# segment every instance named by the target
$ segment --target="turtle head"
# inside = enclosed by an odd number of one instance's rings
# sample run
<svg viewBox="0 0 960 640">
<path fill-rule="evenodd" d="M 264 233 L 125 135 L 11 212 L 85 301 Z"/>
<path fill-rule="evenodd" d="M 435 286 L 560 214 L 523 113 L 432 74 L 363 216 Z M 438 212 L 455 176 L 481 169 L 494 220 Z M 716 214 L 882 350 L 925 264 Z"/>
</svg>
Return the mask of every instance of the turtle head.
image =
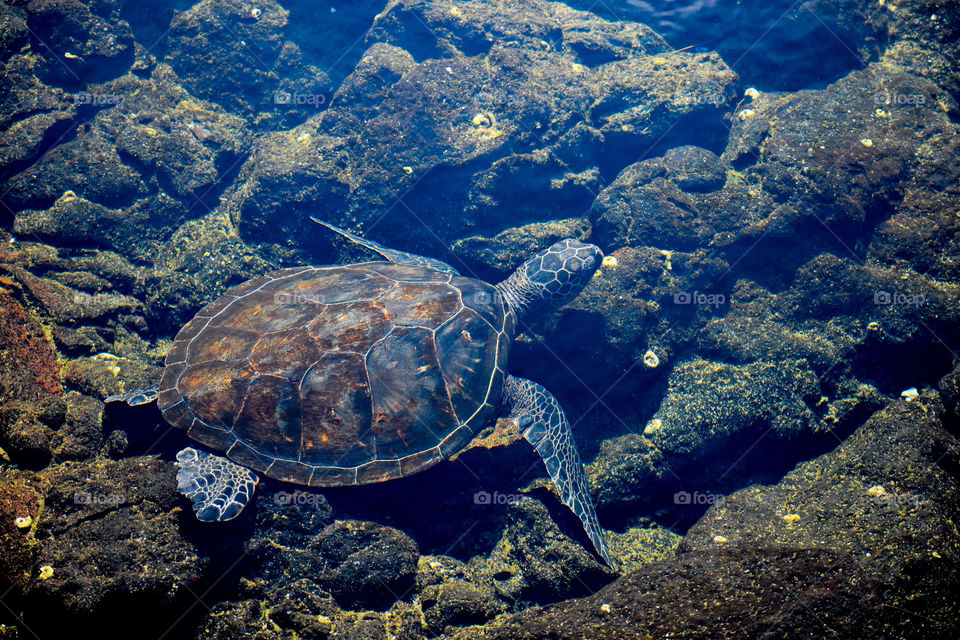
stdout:
<svg viewBox="0 0 960 640">
<path fill-rule="evenodd" d="M 558 242 L 524 262 L 510 277 L 498 284 L 497 288 L 518 317 L 531 308 L 543 305 L 560 306 L 574 299 L 582 290 L 600 265 L 603 255 L 599 247 L 568 238 Z"/>
</svg>

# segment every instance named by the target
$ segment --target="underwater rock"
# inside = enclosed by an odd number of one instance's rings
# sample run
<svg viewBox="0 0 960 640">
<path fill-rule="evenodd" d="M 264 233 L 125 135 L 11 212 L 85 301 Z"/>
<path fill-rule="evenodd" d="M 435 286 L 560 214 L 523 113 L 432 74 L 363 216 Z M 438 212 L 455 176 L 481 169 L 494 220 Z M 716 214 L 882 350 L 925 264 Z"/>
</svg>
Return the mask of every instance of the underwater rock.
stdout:
<svg viewBox="0 0 960 640">
<path fill-rule="evenodd" d="M 120 314 L 139 310 L 142 304 L 133 297 L 115 293 L 91 294 L 78 291 L 49 278 L 38 277 L 19 267 L 11 267 L 11 271 L 29 295 L 39 303 L 43 309 L 55 322 L 63 324 L 74 324 L 81 321 L 91 321 L 102 320 Z"/>
<path fill-rule="evenodd" d="M 57 429 L 51 440 L 51 449 L 54 459 L 59 461 L 91 459 L 103 451 L 105 443 L 101 422 L 103 410 L 103 404 L 100 400 L 86 396 L 76 392 L 69 392 L 64 395 L 66 406 L 65 420 L 62 427 Z"/>
<path fill-rule="evenodd" d="M 195 636 L 199 640 L 233 640 L 237 638 L 249 638 L 257 640 L 323 640 L 327 638 L 344 638 L 342 632 L 331 635 L 335 624 L 340 625 L 342 613 L 335 603 L 309 578 L 302 578 L 273 589 L 265 597 L 217 603 L 202 622 Z"/>
<path fill-rule="evenodd" d="M 28 608 L 25 618 L 30 625 L 42 629 L 58 623 L 37 616 L 50 617 L 49 611 L 38 606 L 52 599 L 72 615 L 104 615 L 118 607 L 124 609 L 124 616 L 131 616 L 130 607 L 143 607 L 143 619 L 162 619 L 163 614 L 203 572 L 206 562 L 189 541 L 182 537 L 176 508 L 180 501 L 175 486 L 175 471 L 172 465 L 153 457 L 85 463 L 67 463 L 46 468 L 40 475 L 49 488 L 44 501 L 45 509 L 39 520 L 37 538 L 40 543 L 36 565 L 53 567 L 51 577 L 33 582 L 29 596 L 38 608 Z"/>
<path fill-rule="evenodd" d="M 902 265 L 918 273 L 940 281 L 960 283 L 960 261 L 955 260 L 952 256 L 960 255 L 960 220 L 949 213 L 960 208 L 960 196 L 939 190 L 908 188 L 897 211 L 878 226 L 869 248 L 869 256 L 887 265 Z"/>
<path fill-rule="evenodd" d="M 19 210 L 30 208 L 45 208 L 52 205 L 68 191 L 79 194 L 86 199 L 108 206 L 118 206 L 128 203 L 132 198 L 147 196 L 148 190 L 137 171 L 122 161 L 113 144 L 101 138 L 92 136 L 80 136 L 75 140 L 53 147 L 32 167 L 10 179 L 5 188 L 8 192 L 4 198 L 12 209 Z"/>
<path fill-rule="evenodd" d="M 73 124 L 73 112 L 69 110 L 50 113 L 40 113 L 26 117 L 0 132 L 0 180 L 32 162 L 55 140 L 66 133 L 69 126 Z M 0 85 L 5 83 L 0 78 Z"/>
<path fill-rule="evenodd" d="M 942 378 L 938 385 L 945 412 L 944 423 L 949 428 L 957 424 L 960 419 L 960 365 L 953 370 L 953 371 Z"/>
<path fill-rule="evenodd" d="M 25 13 L 22 8 L 5 4 L 0 7 L 0 61 L 5 61 L 22 46 L 27 42 L 28 32 L 25 17 Z"/>
<path fill-rule="evenodd" d="M 204 305 L 219 297 L 231 286 L 275 270 L 277 262 L 271 262 L 272 256 L 262 254 L 258 249 L 242 242 L 225 214 L 219 211 L 213 211 L 196 220 L 182 224 L 169 239 L 159 247 L 154 264 L 143 276 L 145 315 L 154 327 L 172 336 Z"/>
<path fill-rule="evenodd" d="M 145 364 L 136 360 L 114 356 L 105 352 L 92 357 L 78 358 L 66 362 L 62 369 L 65 383 L 70 387 L 87 395 L 102 399 L 108 396 L 130 390 L 149 386 L 156 383 L 162 375 L 162 368 Z"/>
<path fill-rule="evenodd" d="M 416 543 L 401 531 L 372 523 L 353 521 L 339 521 L 325 528 L 310 543 L 310 548 L 315 554 L 316 570 L 314 574 L 319 584 L 330 592 L 342 607 L 354 609 L 385 609 L 395 602 L 408 598 L 414 588 L 419 552 Z"/>
<path fill-rule="evenodd" d="M 672 149 L 662 157 L 645 160 L 627 167 L 597 197 L 592 210 L 597 238 L 609 246 L 644 245 L 682 250 L 709 243 L 717 233 L 727 231 L 735 222 L 727 219 L 727 212 L 714 210 L 701 205 L 702 201 L 691 195 L 716 191 L 724 186 L 729 167 L 710 151 L 696 147 L 685 146 Z"/>
<path fill-rule="evenodd" d="M 533 223 L 505 230 L 490 238 L 475 236 L 462 239 L 454 243 L 451 248 L 453 253 L 468 263 L 494 270 L 504 278 L 532 255 L 560 240 L 571 237 L 583 240 L 590 234 L 590 224 L 582 218 L 571 219 L 540 223 Z"/>
<path fill-rule="evenodd" d="M 275 134 L 261 145 L 244 170 L 232 207 L 244 239 L 283 244 L 285 237 L 301 236 L 307 212 L 323 211 L 328 219 L 372 226 L 386 214 L 379 241 L 419 238 L 423 247 L 397 246 L 442 255 L 442 243 L 476 227 L 492 230 L 555 218 L 558 197 L 572 208 L 587 208 L 603 174 L 615 174 L 640 145 L 653 143 L 684 118 L 716 111 L 728 98 L 735 76 L 716 55 L 667 51 L 665 44 L 640 25 L 615 25 L 552 4 L 532 0 L 519 7 L 492 9 L 483 3 L 458 4 L 455 11 L 435 11 L 417 3 L 398 3 L 379 15 L 371 31 L 371 47 L 325 111 L 292 132 Z M 403 17 L 423 12 L 429 27 L 459 32 L 465 16 L 476 11 L 477 28 L 535 34 L 486 42 L 482 48 L 445 46 L 442 55 L 421 55 L 422 38 L 410 31 Z M 429 211 L 442 225 L 430 225 L 436 236 L 419 232 L 418 211 Z M 521 177 L 530 197 L 516 198 L 516 187 Z M 594 31 L 603 46 L 583 44 Z M 388 211 L 401 194 L 407 207 Z M 548 24 L 553 31 L 542 39 L 534 35 Z M 713 104 L 703 101 L 703 95 L 719 96 Z M 290 212 L 305 212 L 301 219 L 290 220 Z M 565 45 L 565 29 L 577 34 Z M 577 51 L 597 50 L 583 60 Z M 461 204 L 469 202 L 465 216 Z"/>
<path fill-rule="evenodd" d="M 955 126 L 939 104 L 950 99 L 931 82 L 910 74 L 889 71 L 878 63 L 862 71 L 855 71 L 821 91 L 808 91 L 790 95 L 758 94 L 735 118 L 729 143 L 723 155 L 753 192 L 768 194 L 778 206 L 760 220 L 746 225 L 736 232 L 741 251 L 754 242 L 761 245 L 746 260 L 763 260 L 789 242 L 796 247 L 796 237 L 803 238 L 796 256 L 802 260 L 815 246 L 827 247 L 840 242 L 852 247 L 878 220 L 888 216 L 903 198 L 902 185 L 909 180 L 938 189 L 955 171 L 956 143 L 950 142 Z M 915 154 L 918 147 L 926 149 L 925 154 Z"/>
<path fill-rule="evenodd" d="M 0 398 L 34 399 L 47 395 L 57 395 L 61 393 L 61 381 L 56 352 L 48 334 L 35 316 L 22 302 L 23 291 L 14 280 L 3 278 L 0 294 L 0 373 Z"/>
<path fill-rule="evenodd" d="M 660 36 L 644 24 L 601 20 L 591 12 L 574 10 L 562 3 L 542 2 L 538 0 L 522 0 L 508 5 L 476 0 L 461 2 L 420 2 L 413 0 L 402 0 L 391 4 L 378 15 L 367 37 L 369 41 L 382 41 L 410 50 L 418 59 L 447 57 L 452 50 L 468 56 L 487 52 L 498 42 L 515 43 L 522 46 L 556 49 L 585 65 L 592 66 L 626 58 L 635 53 L 648 55 L 668 50 L 667 46 Z M 432 35 L 424 38 L 424 30 Z"/>
<path fill-rule="evenodd" d="M 660 421 L 660 426 L 649 437 L 662 451 L 678 454 L 689 454 L 695 451 L 707 452 L 716 442 L 728 440 L 734 433 L 749 429 L 769 429 L 780 437 L 823 429 L 810 407 L 820 399 L 821 392 L 818 379 L 805 360 L 770 362 L 761 361 L 741 366 L 696 359 L 676 365 L 669 377 L 667 393 L 653 419 Z"/>
<path fill-rule="evenodd" d="M 424 619 L 428 632 L 431 636 L 440 634 L 449 626 L 460 627 L 484 623 L 503 611 L 503 606 L 492 606 L 496 602 L 491 596 L 480 591 L 471 583 L 463 581 L 452 581 L 436 586 L 428 586 L 420 595 L 420 601 L 424 614 Z"/>
<path fill-rule="evenodd" d="M 574 599 L 547 607 L 535 607 L 480 628 L 456 630 L 442 637 L 449 640 L 531 640 L 548 637 L 557 639 L 671 637 L 714 638 L 778 636 L 785 637 L 822 637 L 824 633 L 838 637 L 885 638 L 878 623 L 879 603 L 868 577 L 848 556 L 828 550 L 739 548 L 731 550 L 694 551 L 675 559 L 645 565 L 586 598 Z"/>
<path fill-rule="evenodd" d="M 952 99 L 930 81 L 877 63 L 844 77 L 823 90 L 783 94 L 758 93 L 737 108 L 728 144 L 720 159 L 711 158 L 708 152 L 687 147 L 628 166 L 597 198 L 591 217 L 598 239 L 608 246 L 657 246 L 666 249 L 710 248 L 744 271 L 758 271 L 767 280 L 789 281 L 792 270 L 824 251 L 850 252 L 852 247 L 869 244 L 874 227 L 890 216 L 901 203 L 922 201 L 957 181 L 955 127 L 951 121 Z M 922 223 L 924 235 L 948 221 Z M 916 205 L 906 215 L 922 213 L 932 218 L 935 206 L 918 213 Z M 683 174 L 706 176 L 691 180 Z"/>
<path fill-rule="evenodd" d="M 120 75 L 132 64 L 134 55 L 133 36 L 127 23 L 120 18 L 120 2 L 82 2 L 78 0 L 32 0 L 26 7 L 27 17 L 33 48 L 46 62 L 40 72 L 53 84 L 81 87 L 88 82 L 96 82 Z"/>
<path fill-rule="evenodd" d="M 284 39 L 290 12 L 273 0 L 203 0 L 182 13 L 177 13 L 171 21 L 165 60 L 183 80 L 183 86 L 193 94 L 216 103 L 251 120 L 256 128 L 281 128 L 303 120 L 325 107 L 331 93 L 330 80 L 324 72 L 305 63 L 298 44 Z"/>
<path fill-rule="evenodd" d="M 12 209 L 54 209 L 27 223 L 23 232 L 43 231 L 69 247 L 79 242 L 70 237 L 71 230 L 80 233 L 80 242 L 112 249 L 140 261 L 151 256 L 142 239 L 165 239 L 198 202 L 211 207 L 244 158 L 250 137 L 244 121 L 209 103 L 202 103 L 178 86 L 179 80 L 168 67 L 160 66 L 147 81 L 130 75 L 91 88 L 88 94 L 104 101 L 104 106 L 74 139 L 53 148 L 34 166 L 8 180 L 5 199 Z M 122 220 L 118 229 L 109 229 L 105 239 L 97 237 L 99 230 Z M 140 248 L 130 243 L 130 235 L 141 240 Z M 57 204 L 81 208 L 57 210 Z"/>
<path fill-rule="evenodd" d="M 40 513 L 45 487 L 43 482 L 36 474 L 3 467 L 0 471 L 0 583 L 8 584 L 18 592 L 22 592 L 30 577 L 34 565 L 33 556 L 36 540 L 36 526 Z"/>
<path fill-rule="evenodd" d="M 935 394 L 924 394 L 910 402 L 899 401 L 878 412 L 833 451 L 797 467 L 774 486 L 750 486 L 717 501 L 681 542 L 681 561 L 686 551 L 716 549 L 718 535 L 734 548 L 761 547 L 816 549 L 829 548 L 852 559 L 870 579 L 879 582 L 887 592 L 884 601 L 897 605 L 885 608 L 880 620 L 889 626 L 888 637 L 908 637 L 922 627 L 924 636 L 956 635 L 960 572 L 957 568 L 959 538 L 953 524 L 960 509 L 960 489 L 955 471 L 960 463 L 960 444 L 937 420 L 938 403 Z"/>
<path fill-rule="evenodd" d="M 471 562 L 471 569 L 475 576 L 481 576 L 492 583 L 499 596 L 510 602 L 535 603 L 551 602 L 592 592 L 612 579 L 616 572 L 601 563 L 581 541 L 572 539 L 560 531 L 551 514 L 541 501 L 514 494 L 507 510 L 507 521 L 501 537 L 489 554 L 489 558 Z"/>
<path fill-rule="evenodd" d="M 718 478 L 730 481 L 744 474 L 757 473 L 760 469 L 742 469 L 731 475 L 738 462 L 769 435 L 771 442 L 795 438 L 808 439 L 829 428 L 812 409 L 821 398 L 819 380 L 805 360 L 773 362 L 760 361 L 744 365 L 713 362 L 696 358 L 676 364 L 668 377 L 668 388 L 659 408 L 647 423 L 643 435 L 629 434 L 603 442 L 598 455 L 588 468 L 589 481 L 597 489 L 596 500 L 601 507 L 621 506 L 665 493 L 673 483 L 685 484 L 698 477 L 703 484 L 710 484 Z"/>
<path fill-rule="evenodd" d="M 509 604 L 498 595 L 496 588 L 497 579 L 504 579 L 506 571 L 491 575 L 480 565 L 475 563 L 471 566 L 448 556 L 421 556 L 417 579 L 418 600 L 428 636 L 440 635 L 448 626 L 464 626 L 482 623 L 507 610 Z"/>
<path fill-rule="evenodd" d="M 33 400 L 7 400 L 0 407 L 0 444 L 17 464 L 27 468 L 41 468 L 50 461 L 58 437 L 57 432 L 67 420 L 67 403 L 64 397 L 59 395 L 47 395 Z"/>
</svg>

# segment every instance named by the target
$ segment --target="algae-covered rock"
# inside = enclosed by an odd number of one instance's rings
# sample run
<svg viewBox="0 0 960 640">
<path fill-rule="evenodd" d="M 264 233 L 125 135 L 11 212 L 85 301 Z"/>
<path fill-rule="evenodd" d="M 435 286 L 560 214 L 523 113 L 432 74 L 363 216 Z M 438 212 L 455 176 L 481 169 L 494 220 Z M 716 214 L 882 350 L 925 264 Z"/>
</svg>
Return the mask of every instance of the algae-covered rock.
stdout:
<svg viewBox="0 0 960 640">
<path fill-rule="evenodd" d="M 332 593 L 339 603 L 346 608 L 382 609 L 399 600 L 409 597 L 415 581 L 419 551 L 414 541 L 398 530 L 370 523 L 346 521 L 334 523 L 323 530 L 311 541 L 310 547 L 316 555 L 318 582 Z"/>
<path fill-rule="evenodd" d="M 321 640 L 332 637 L 344 637 L 339 634 L 331 636 L 335 623 L 339 623 L 340 609 L 310 578 L 302 578 L 274 589 L 263 599 L 250 598 L 245 600 L 221 602 L 215 605 L 199 626 L 194 637 L 205 640 L 230 640 L 241 637 L 259 640 Z"/>
<path fill-rule="evenodd" d="M 53 570 L 49 577 L 33 582 L 30 596 L 38 602 L 51 598 L 72 615 L 88 616 L 128 608 L 138 602 L 148 606 L 143 612 L 152 619 L 185 595 L 185 587 L 192 585 L 203 571 L 206 561 L 199 556 L 194 545 L 182 536 L 175 508 L 179 503 L 172 465 L 152 457 L 85 463 L 67 463 L 47 468 L 39 475 L 49 486 L 38 526 L 39 549 L 36 566 L 49 566 Z M 53 621 L 32 620 L 45 625 L 57 626 Z"/>
<path fill-rule="evenodd" d="M 420 602 L 428 632 L 432 635 L 437 635 L 449 626 L 460 627 L 484 623 L 503 611 L 504 605 L 494 598 L 491 590 L 482 590 L 469 581 L 455 580 L 438 585 L 426 587 L 420 594 Z"/>
<path fill-rule="evenodd" d="M 562 239 L 569 238 L 585 239 L 590 230 L 589 222 L 580 218 L 541 223 L 535 223 L 505 230 L 490 238 L 479 236 L 470 237 L 459 240 L 453 244 L 451 251 L 471 265 L 475 264 L 498 271 L 504 277 L 526 259 Z"/>
<path fill-rule="evenodd" d="M 33 568 L 36 542 L 35 534 L 46 488 L 41 478 L 33 473 L 0 467 L 0 551 L 0 581 L 22 592 L 28 581 Z"/>
<path fill-rule="evenodd" d="M 724 186 L 728 167 L 714 154 L 704 149 L 688 146 L 672 149 L 662 157 L 639 162 L 623 170 L 614 181 L 601 192 L 594 203 L 593 214 L 598 238 L 612 246 L 633 245 L 646 245 L 671 249 L 688 249 L 711 242 L 717 234 L 727 231 L 736 221 L 730 220 L 725 209 L 718 210 L 702 205 L 696 194 L 714 192 Z"/>
<path fill-rule="evenodd" d="M 821 91 L 785 95 L 761 94 L 739 112 L 723 157 L 739 171 L 751 189 L 772 196 L 783 212 L 745 226 L 739 234 L 743 239 L 803 233 L 807 241 L 821 236 L 828 229 L 842 238 L 858 232 L 867 224 L 885 214 L 902 198 L 901 184 L 910 178 L 943 180 L 943 171 L 950 172 L 952 148 L 948 133 L 955 129 L 941 104 L 948 99 L 939 87 L 914 75 L 895 72 L 876 64 L 862 71 L 856 71 Z M 913 96 L 908 102 L 899 101 L 901 96 Z M 916 154 L 917 146 L 923 146 L 925 153 Z"/>
<path fill-rule="evenodd" d="M 279 134 L 262 146 L 244 170 L 234 208 L 243 237 L 277 243 L 298 233 L 306 222 L 288 213 L 322 208 L 328 218 L 373 225 L 401 194 L 409 207 L 381 227 L 390 239 L 417 237 L 417 210 L 430 210 L 443 224 L 430 226 L 441 239 L 453 238 L 472 228 L 495 229 L 553 219 L 558 199 L 571 209 L 588 207 L 602 174 L 618 171 L 637 146 L 655 141 L 681 119 L 713 109 L 727 100 L 734 76 L 716 55 L 668 51 L 664 43 L 640 25 L 611 25 L 585 13 L 564 10 L 562 6 L 533 0 L 520 7 L 491 7 L 479 2 L 441 8 L 419 3 L 396 3 L 379 15 L 370 33 L 371 47 L 324 112 L 290 134 Z M 471 45 L 469 30 L 460 42 L 453 38 L 427 56 L 405 37 L 414 16 L 431 29 L 463 34 L 459 26 L 476 21 L 476 28 L 512 32 L 511 37 Z M 432 235 L 423 237 L 424 247 L 442 251 Z M 516 188 L 521 182 L 531 197 L 515 198 Z M 719 97 L 713 104 L 702 101 L 703 93 Z M 375 78 L 369 88 L 361 81 Z"/>
<path fill-rule="evenodd" d="M 477 561 L 472 570 L 485 576 L 494 578 L 496 591 L 510 601 L 548 602 L 589 592 L 608 582 L 615 572 L 604 565 L 578 540 L 573 540 L 561 532 L 541 502 L 515 495 L 509 509 L 506 526 L 500 539 L 492 550 L 488 561 Z"/>
<path fill-rule="evenodd" d="M 28 32 L 23 8 L 4 4 L 0 9 L 0 60 L 5 60 L 22 45 L 26 43 Z"/>
<path fill-rule="evenodd" d="M 275 128 L 304 119 L 325 107 L 331 93 L 330 79 L 322 70 L 305 63 L 300 47 L 284 37 L 288 26 L 289 10 L 272 0 L 205 0 L 174 16 L 171 22 L 165 59 L 183 80 L 184 87 L 197 96 L 220 104 L 229 110 Z"/>
<path fill-rule="evenodd" d="M 213 211 L 199 219 L 185 223 L 159 248 L 153 268 L 144 275 L 144 288 L 145 316 L 159 329 L 172 337 L 203 306 L 221 295 L 231 286 L 273 270 L 276 264 L 239 239 L 235 229 L 223 212 Z"/>
<path fill-rule="evenodd" d="M 877 413 L 834 451 L 799 466 L 776 485 L 745 488 L 714 504 L 701 521 L 691 529 L 681 545 L 682 551 L 716 549 L 721 538 L 727 546 L 831 549 L 849 556 L 869 578 L 890 588 L 889 601 L 905 608 L 901 613 L 882 616 L 894 637 L 922 626 L 925 635 L 956 634 L 956 594 L 960 576 L 956 568 L 960 540 L 953 525 L 960 507 L 960 494 L 954 470 L 960 457 L 960 443 L 938 423 L 935 397 L 924 395 L 910 402 L 900 401 Z"/>
<path fill-rule="evenodd" d="M 56 353 L 49 337 L 36 317 L 24 304 L 21 289 L 12 281 L 5 279 L 4 285 L 11 288 L 0 289 L 0 383 L 0 397 L 5 399 L 16 398 L 23 400 L 33 399 L 48 395 L 58 395 L 61 391 L 61 383 Z"/>
<path fill-rule="evenodd" d="M 127 358 L 118 357 L 111 354 L 102 353 L 97 356 L 73 359 L 65 363 L 62 370 L 65 381 L 69 386 L 88 395 L 103 399 L 111 395 L 149 386 L 156 383 L 160 378 L 162 371 L 160 367 L 152 366 Z"/>
<path fill-rule="evenodd" d="M 46 60 L 42 72 L 52 83 L 75 86 L 120 75 L 132 64 L 134 55 L 133 37 L 128 24 L 120 18 L 120 7 L 118 3 L 108 2 L 87 3 L 76 0 L 33 0 L 26 6 L 28 27 L 37 52 Z"/>
<path fill-rule="evenodd" d="M 762 451 L 789 450 L 791 439 L 807 442 L 818 440 L 818 434 L 829 428 L 814 409 L 822 398 L 819 380 L 806 361 L 757 362 L 742 366 L 695 359 L 676 364 L 669 376 L 667 390 L 660 407 L 647 422 L 642 434 L 628 434 L 606 441 L 589 467 L 590 482 L 597 490 L 596 500 L 600 506 L 623 508 L 633 503 L 662 504 L 672 495 L 674 505 L 692 505 L 680 496 L 690 482 L 701 491 L 725 480 L 729 483 L 758 472 L 766 473 L 766 467 L 741 462 L 751 452 L 763 459 Z"/>
<path fill-rule="evenodd" d="M 22 268 L 14 267 L 10 270 L 24 289 L 55 322 L 67 325 L 77 324 L 82 321 L 93 322 L 100 321 L 139 309 L 141 303 L 131 296 L 114 293 L 87 293 L 76 290 L 50 278 L 39 277 Z"/>
<path fill-rule="evenodd" d="M 660 449 L 676 453 L 689 453 L 695 450 L 709 450 L 712 444 L 728 440 L 734 433 L 749 429 L 768 429 L 781 436 L 789 436 L 805 431 L 821 429 L 811 408 L 821 396 L 818 380 L 806 361 L 758 362 L 743 367 L 701 360 L 694 360 L 675 367 L 669 379 L 667 394 L 652 421 L 658 421 L 649 437 Z"/>
<path fill-rule="evenodd" d="M 589 596 L 544 608 L 536 607 L 479 629 L 458 630 L 443 636 L 451 640 L 488 639 L 530 640 L 547 637 L 561 639 L 602 638 L 686 637 L 697 638 L 757 637 L 769 634 L 785 637 L 819 637 L 823 632 L 841 637 L 884 638 L 876 621 L 880 606 L 868 577 L 849 557 L 828 550 L 746 549 L 692 552 L 678 559 L 649 564 Z"/>
<path fill-rule="evenodd" d="M 169 67 L 159 67 L 147 81 L 130 74 L 96 87 L 91 95 L 110 96 L 109 108 L 101 110 L 75 138 L 53 148 L 35 165 L 8 180 L 5 200 L 19 212 L 14 230 L 63 246 L 81 246 L 111 249 L 131 259 L 145 261 L 155 256 L 156 243 L 168 237 L 186 217 L 207 211 L 236 172 L 249 144 L 249 132 L 245 122 L 210 103 L 204 103 L 182 89 Z M 195 212 L 198 200 L 207 207 Z"/>
</svg>

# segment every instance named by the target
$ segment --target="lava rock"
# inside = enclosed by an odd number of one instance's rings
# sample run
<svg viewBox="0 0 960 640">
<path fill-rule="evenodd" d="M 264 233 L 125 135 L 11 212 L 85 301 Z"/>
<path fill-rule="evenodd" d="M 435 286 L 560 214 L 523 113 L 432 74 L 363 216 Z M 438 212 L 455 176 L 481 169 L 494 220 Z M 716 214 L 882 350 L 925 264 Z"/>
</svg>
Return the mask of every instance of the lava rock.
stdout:
<svg viewBox="0 0 960 640">
<path fill-rule="evenodd" d="M 171 23 L 165 60 L 183 80 L 184 86 L 193 94 L 220 104 L 232 112 L 258 120 L 261 127 L 278 128 L 304 119 L 326 105 L 330 95 L 329 78 L 320 70 L 305 63 L 298 44 L 284 39 L 289 17 L 289 11 L 272 0 L 205 0 L 174 16 Z"/>
<path fill-rule="evenodd" d="M 310 548 L 316 555 L 318 582 L 332 593 L 342 607 L 357 609 L 385 609 L 395 602 L 408 598 L 415 583 L 419 553 L 416 543 L 400 531 L 372 523 L 349 521 L 342 521 L 328 526 L 311 541 Z"/>
<path fill-rule="evenodd" d="M 671 150 L 661 158 L 645 160 L 627 167 L 598 195 L 593 208 L 597 236 L 600 241 L 612 246 L 643 245 L 685 250 L 710 242 L 717 233 L 729 231 L 731 223 L 725 211 L 718 211 L 702 205 L 703 199 L 694 195 L 716 191 L 725 185 L 728 167 L 713 153 L 697 147 L 683 146 Z"/>
<path fill-rule="evenodd" d="M 799 466 L 776 485 L 748 487 L 717 501 L 681 542 L 681 560 L 684 551 L 715 549 L 719 546 L 831 549 L 849 556 L 869 578 L 890 589 L 886 601 L 905 607 L 902 612 L 882 614 L 880 620 L 891 625 L 888 634 L 899 637 L 920 633 L 927 637 L 957 633 L 957 597 L 960 574 L 957 568 L 958 535 L 950 523 L 956 520 L 960 504 L 956 470 L 960 461 L 960 442 L 943 428 L 937 417 L 938 399 L 933 395 L 923 395 L 910 402 L 899 401 L 878 412 L 835 450 Z"/>
<path fill-rule="evenodd" d="M 53 574 L 33 584 L 30 595 L 35 606 L 24 616 L 27 622 L 42 629 L 55 624 L 39 605 L 52 599 L 72 615 L 95 616 L 120 608 L 127 609 L 137 603 L 149 604 L 144 617 L 153 618 L 186 594 L 184 589 L 194 583 L 202 573 L 206 564 L 192 544 L 181 536 L 175 508 L 179 503 L 172 466 L 155 457 L 84 463 L 67 463 L 46 468 L 40 476 L 49 488 L 44 501 L 45 509 L 38 525 L 38 566 L 52 566 Z"/>
<path fill-rule="evenodd" d="M 510 602 L 543 603 L 590 593 L 611 580 L 615 572 L 601 563 L 582 541 L 572 539 L 559 530 L 550 513 L 542 503 L 533 499 L 515 496 L 507 511 L 507 524 L 500 539 L 489 555 L 489 560 L 476 563 L 471 567 L 473 572 L 491 582 L 499 595 Z"/>
<path fill-rule="evenodd" d="M 618 172 L 639 145 L 652 143 L 680 120 L 718 108 L 691 97 L 706 93 L 727 96 L 735 77 L 716 55 L 668 51 L 665 44 L 640 25 L 614 25 L 537 0 L 531 0 L 522 7 L 506 6 L 492 10 L 483 3 L 468 3 L 457 9 L 478 19 L 477 28 L 513 32 L 512 37 L 475 47 L 463 42 L 437 55 L 421 56 L 419 41 L 408 41 L 406 15 L 417 14 L 429 27 L 456 34 L 465 19 L 418 3 L 399 3 L 379 15 L 371 31 L 371 46 L 328 109 L 292 132 L 275 135 L 260 146 L 241 176 L 243 186 L 231 204 L 244 239 L 280 244 L 302 233 L 306 216 L 290 218 L 290 211 L 310 211 L 322 207 L 332 221 L 373 224 L 401 193 L 408 206 L 383 223 L 384 241 L 419 238 L 424 246 L 400 247 L 442 256 L 441 244 L 471 229 L 493 230 L 552 219 L 557 197 L 571 206 L 587 208 L 602 175 Z M 444 225 L 430 225 L 437 237 L 416 232 L 418 210 L 430 210 Z M 530 198 L 515 198 L 518 179 L 530 190 Z M 578 34 L 567 45 L 557 38 L 565 30 Z M 543 29 L 554 29 L 554 35 L 536 36 Z"/>
<path fill-rule="evenodd" d="M 436 636 L 449 626 L 456 626 L 460 627 L 481 624 L 492 618 L 503 610 L 503 604 L 498 605 L 491 591 L 485 593 L 468 581 L 452 581 L 440 585 L 427 587 L 420 595 L 420 601 L 428 633 Z"/>
<path fill-rule="evenodd" d="M 773 634 L 785 637 L 818 637 L 825 632 L 840 637 L 885 638 L 877 618 L 881 609 L 869 579 L 850 557 L 828 550 L 756 549 L 746 548 L 728 551 L 694 551 L 678 559 L 650 564 L 620 579 L 589 597 L 572 600 L 545 608 L 536 607 L 476 630 L 457 630 L 443 637 L 450 640 L 503 639 L 531 640 L 544 637 L 568 639 L 611 637 L 675 637 L 708 638 L 751 637 Z"/>
<path fill-rule="evenodd" d="M 101 81 L 121 74 L 132 65 L 134 54 L 133 37 L 128 24 L 119 17 L 119 3 L 111 2 L 84 3 L 77 0 L 32 0 L 27 6 L 27 25 L 30 31 L 33 48 L 45 58 L 44 75 L 56 84 L 79 86 L 92 81 Z"/>
<path fill-rule="evenodd" d="M 22 593 L 30 577 L 33 567 L 33 553 L 36 542 L 35 534 L 43 497 L 47 491 L 43 482 L 37 474 L 11 469 L 1 469 L 0 474 L 0 552 L 0 581 Z"/>
</svg>

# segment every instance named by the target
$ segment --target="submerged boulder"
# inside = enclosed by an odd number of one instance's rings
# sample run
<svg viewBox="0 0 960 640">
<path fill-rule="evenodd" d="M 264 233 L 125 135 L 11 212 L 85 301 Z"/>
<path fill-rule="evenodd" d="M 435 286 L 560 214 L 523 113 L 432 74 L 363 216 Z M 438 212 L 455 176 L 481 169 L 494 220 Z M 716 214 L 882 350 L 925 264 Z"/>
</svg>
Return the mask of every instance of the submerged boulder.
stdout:
<svg viewBox="0 0 960 640">
<path fill-rule="evenodd" d="M 531 0 L 519 6 L 493 8 L 480 1 L 442 8 L 420 3 L 394 3 L 378 16 L 368 37 L 370 48 L 330 102 L 330 108 L 292 132 L 274 134 L 262 142 L 241 175 L 242 185 L 230 207 L 244 238 L 276 244 L 303 231 L 307 212 L 320 209 L 333 221 L 351 220 L 372 227 L 386 212 L 392 224 L 380 226 L 387 241 L 421 236 L 420 251 L 439 250 L 442 242 L 474 229 L 492 230 L 551 219 L 558 199 L 572 209 L 588 207 L 600 179 L 619 170 L 639 145 L 655 143 L 683 119 L 715 112 L 728 100 L 735 76 L 715 54 L 670 51 L 661 39 L 641 25 L 607 23 L 589 14 L 565 9 L 562 5 Z M 418 210 L 445 222 L 430 226 L 437 236 L 416 233 Z M 425 50 L 415 23 L 448 36 Z M 464 25 L 506 34 L 501 39 L 474 39 Z M 517 187 L 542 197 L 515 198 Z M 401 196 L 408 207 L 390 210 Z"/>
</svg>

